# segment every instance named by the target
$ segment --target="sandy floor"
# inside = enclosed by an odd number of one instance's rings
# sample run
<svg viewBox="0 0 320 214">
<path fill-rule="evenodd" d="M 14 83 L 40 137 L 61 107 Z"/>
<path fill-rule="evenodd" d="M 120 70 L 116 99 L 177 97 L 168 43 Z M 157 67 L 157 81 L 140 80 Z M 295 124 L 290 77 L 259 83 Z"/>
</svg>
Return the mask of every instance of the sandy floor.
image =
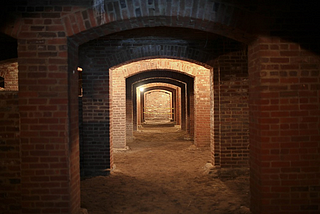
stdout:
<svg viewBox="0 0 320 214">
<path fill-rule="evenodd" d="M 220 180 L 207 173 L 204 167 L 206 163 L 210 161 L 210 153 L 209 148 L 197 148 L 192 145 L 192 141 L 187 141 L 183 140 L 183 133 L 176 128 L 145 128 L 135 134 L 135 139 L 133 143 L 129 144 L 130 150 L 115 152 L 114 156 L 116 168 L 108 177 L 95 177 L 81 181 L 81 191 L 82 207 L 87 209 L 89 214 L 124 213 L 137 213 L 142 214 L 147 213 L 172 214 L 179 213 L 202 214 L 208 213 L 217 214 L 249 214 L 249 176 L 241 176 L 231 180 Z"/>
</svg>

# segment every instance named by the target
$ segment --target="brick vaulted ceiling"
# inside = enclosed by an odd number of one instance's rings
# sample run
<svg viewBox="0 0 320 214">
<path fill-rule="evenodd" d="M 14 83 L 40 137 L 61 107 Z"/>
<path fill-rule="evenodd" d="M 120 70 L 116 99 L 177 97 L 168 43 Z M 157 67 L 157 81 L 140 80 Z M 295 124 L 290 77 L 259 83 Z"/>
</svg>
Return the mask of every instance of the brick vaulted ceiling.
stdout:
<svg viewBox="0 0 320 214">
<path fill-rule="evenodd" d="M 136 58 L 152 56 L 169 56 L 188 59 L 204 63 L 214 59 L 223 53 L 225 53 L 243 49 L 244 45 L 236 41 L 211 33 L 193 29 L 184 28 L 162 27 L 149 27 L 151 28 L 136 29 L 124 31 L 104 36 L 84 44 L 80 46 L 80 52 L 86 52 L 93 47 L 107 47 L 99 52 L 106 55 L 106 60 L 110 61 L 109 67 L 120 64 L 126 61 L 134 60 Z M 147 49 L 153 49 L 156 51 L 150 51 Z"/>
</svg>

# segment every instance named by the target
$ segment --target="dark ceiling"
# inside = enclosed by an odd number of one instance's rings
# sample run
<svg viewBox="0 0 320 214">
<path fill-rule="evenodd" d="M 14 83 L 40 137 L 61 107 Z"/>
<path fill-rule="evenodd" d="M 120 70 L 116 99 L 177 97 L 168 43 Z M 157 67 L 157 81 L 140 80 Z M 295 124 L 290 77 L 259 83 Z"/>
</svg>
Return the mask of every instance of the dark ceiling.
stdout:
<svg viewBox="0 0 320 214">
<path fill-rule="evenodd" d="M 149 27 L 151 28 L 147 28 L 139 29 L 141 28 L 125 31 L 123 31 L 102 37 L 99 39 L 106 40 L 123 40 L 131 38 L 134 39 L 148 38 L 154 37 L 152 38 L 163 39 L 168 39 L 193 40 L 215 40 L 223 37 L 220 36 L 215 34 L 202 31 L 198 30 L 185 28 L 163 27 Z"/>
<path fill-rule="evenodd" d="M 0 54 L 0 61 L 3 60 L 14 58 L 17 58 L 17 40 L 4 34 L 1 34 L 0 32 L 0 45 L 1 49 Z"/>
</svg>

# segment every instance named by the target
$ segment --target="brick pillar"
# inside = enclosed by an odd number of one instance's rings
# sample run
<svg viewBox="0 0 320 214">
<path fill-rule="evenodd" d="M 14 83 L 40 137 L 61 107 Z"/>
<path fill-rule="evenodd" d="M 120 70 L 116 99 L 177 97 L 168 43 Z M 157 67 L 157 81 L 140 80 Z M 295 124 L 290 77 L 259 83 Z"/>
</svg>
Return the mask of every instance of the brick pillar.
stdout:
<svg viewBox="0 0 320 214">
<path fill-rule="evenodd" d="M 251 209 L 253 213 L 319 213 L 320 209 L 319 203 L 320 191 L 320 112 L 320 92 L 319 57 L 313 53 L 304 49 L 300 45 L 275 38 L 260 38 L 249 46 L 249 62 L 250 94 L 249 98 L 250 106 L 250 141 L 251 185 Z"/>
<path fill-rule="evenodd" d="M 116 148 L 122 149 L 126 147 L 126 105 L 125 98 L 126 94 L 125 81 L 124 77 L 119 75 L 115 75 L 113 70 L 109 70 L 110 80 L 110 84 L 109 88 L 110 92 L 110 128 L 110 143 Z"/>
<path fill-rule="evenodd" d="M 68 131 L 69 135 L 68 150 L 68 156 L 69 168 L 70 178 L 69 176 L 70 184 L 69 189 L 70 199 L 69 197 L 70 208 L 69 213 L 78 213 L 80 206 L 80 167 L 79 134 L 79 101 L 78 97 L 79 91 L 79 75 L 77 70 L 78 64 L 78 45 L 72 42 L 68 42 L 68 103 L 68 120 L 69 124 Z"/>
<path fill-rule="evenodd" d="M 131 94 L 132 93 L 130 89 L 130 87 L 126 87 L 126 143 L 134 141 L 133 140 L 133 102 Z"/>
<path fill-rule="evenodd" d="M 179 87 L 176 88 L 175 105 L 175 120 L 177 125 L 181 125 L 181 88 Z"/>
<path fill-rule="evenodd" d="M 21 175 L 22 213 L 78 213 L 80 205 L 79 188 L 79 171 L 78 167 L 79 157 L 78 153 L 77 110 L 77 97 L 72 96 L 72 89 L 77 90 L 74 86 L 77 73 L 68 73 L 67 46 L 67 38 L 46 38 L 51 37 L 56 33 L 48 34 L 42 34 L 42 39 L 36 32 L 28 33 L 23 31 L 21 37 L 27 34 L 29 39 L 19 40 L 18 57 L 19 55 L 19 98 L 21 149 Z"/>
<path fill-rule="evenodd" d="M 187 130 L 187 123 L 186 125 L 187 121 L 186 122 L 187 118 L 187 115 L 186 117 L 187 113 L 185 112 L 187 112 L 186 108 L 187 104 L 186 95 L 186 89 L 183 84 L 183 86 L 179 88 L 181 88 L 181 101 L 180 105 L 181 113 L 181 119 L 180 117 L 181 123 L 181 129 L 185 131 Z"/>
<path fill-rule="evenodd" d="M 111 168 L 113 167 L 112 144 L 109 140 L 110 136 L 109 123 L 109 77 L 105 69 L 101 70 L 97 68 L 92 68 L 89 63 L 85 63 L 83 67 L 83 95 L 82 99 L 83 105 L 83 141 L 81 155 L 82 160 L 81 173 L 86 177 L 104 175 L 109 174 Z"/>
<path fill-rule="evenodd" d="M 249 163 L 249 132 L 248 85 L 248 69 L 247 48 L 242 45 L 238 45 L 236 50 L 229 53 L 225 53 L 214 60 L 213 64 L 214 68 L 211 74 L 211 98 L 212 102 L 211 111 L 211 152 L 213 156 L 213 162 L 216 167 L 229 168 L 248 167 Z"/>
<path fill-rule="evenodd" d="M 195 144 L 198 146 L 209 146 L 210 144 L 210 130 L 210 74 L 208 69 L 198 69 L 197 74 L 195 78 L 195 86 L 194 84 L 195 89 L 194 100 L 190 100 L 194 102 L 194 123 L 195 129 L 194 134 Z M 194 99 L 191 96 L 190 99 Z"/>
<path fill-rule="evenodd" d="M 136 99 L 136 115 L 135 115 L 137 122 L 137 123 L 138 128 L 141 124 L 142 111 L 141 108 L 142 108 L 141 103 L 141 92 L 140 94 L 139 89 L 135 89 L 137 90 L 132 93 L 135 93 L 137 98 Z M 137 130 L 136 128 L 135 130 Z"/>
</svg>

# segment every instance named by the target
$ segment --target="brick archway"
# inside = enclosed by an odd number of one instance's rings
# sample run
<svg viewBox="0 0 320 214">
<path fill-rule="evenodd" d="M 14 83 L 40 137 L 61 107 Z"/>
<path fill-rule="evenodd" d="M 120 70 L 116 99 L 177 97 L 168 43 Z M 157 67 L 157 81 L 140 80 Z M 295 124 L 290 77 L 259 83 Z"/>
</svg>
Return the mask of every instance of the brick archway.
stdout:
<svg viewBox="0 0 320 214">
<path fill-rule="evenodd" d="M 208 146 L 210 142 L 210 69 L 204 67 L 196 64 L 181 60 L 160 58 L 153 59 L 148 59 L 130 63 L 119 66 L 120 67 L 111 68 L 109 72 L 110 78 L 110 93 L 111 97 L 110 122 L 110 143 L 115 148 L 126 148 L 126 125 L 125 111 L 126 107 L 125 100 L 125 79 L 138 73 L 139 73 L 151 70 L 171 70 L 177 72 L 181 72 L 191 76 L 194 78 L 194 90 L 195 94 L 194 97 L 195 101 L 194 114 L 194 138 L 196 146 Z"/>
<path fill-rule="evenodd" d="M 172 114 L 173 105 L 172 104 L 173 96 L 172 92 L 167 90 L 161 89 L 151 89 L 153 90 L 148 90 L 143 94 L 142 98 L 143 98 L 141 107 L 143 110 L 142 114 L 142 118 L 143 122 L 146 121 L 158 121 L 160 120 L 165 121 L 169 121 L 173 119 Z"/>
<path fill-rule="evenodd" d="M 179 104 L 178 108 L 177 117 L 178 115 L 177 121 L 181 127 L 182 130 L 186 131 L 187 129 L 186 119 L 187 119 L 187 109 L 188 102 L 186 99 L 188 92 L 188 86 L 186 82 L 184 82 L 172 79 L 167 77 L 163 78 L 152 78 L 152 77 L 144 80 L 135 82 L 133 86 L 133 91 L 135 91 L 138 86 L 142 84 L 146 84 L 146 87 L 153 85 L 160 85 L 158 86 L 154 86 L 151 88 L 158 88 L 167 85 L 165 88 L 168 90 L 174 91 L 178 91 L 177 95 L 177 104 Z M 133 130 L 137 130 L 137 126 L 141 122 L 136 120 L 138 120 L 138 114 L 136 110 L 137 103 L 134 103 L 133 106 Z M 133 95 L 133 103 L 136 99 Z M 129 135 L 133 135 L 131 131 L 129 131 Z M 178 90 L 174 90 L 175 87 Z M 185 115 L 182 118 L 181 115 Z"/>
<path fill-rule="evenodd" d="M 179 5 L 180 9 L 174 2 L 159 2 L 156 6 L 155 2 L 147 6 L 143 3 L 139 1 L 132 3 L 121 2 L 117 0 L 114 5 L 123 6 L 119 11 L 112 5 L 109 13 L 104 14 L 105 21 L 101 22 L 101 17 L 97 17 L 95 11 L 91 8 L 78 8 L 61 18 L 66 30 L 67 36 L 73 39 L 79 45 L 87 42 L 107 34 L 111 34 L 116 32 L 138 28 L 163 26 L 170 27 L 180 26 L 180 27 L 206 31 L 227 37 L 244 43 L 248 43 L 256 37 L 246 32 L 250 27 L 246 25 L 245 18 L 252 16 L 245 7 L 241 8 L 235 5 L 229 4 L 222 4 L 208 0 L 204 1 L 203 4 L 193 5 L 187 3 Z M 151 7 L 155 12 L 151 12 L 146 7 Z M 241 28 L 234 27 L 235 21 Z M 232 13 L 235 9 L 238 13 Z M 223 19 L 224 16 L 229 18 Z"/>
<path fill-rule="evenodd" d="M 70 179 L 70 186 L 71 192 L 65 193 L 72 195 L 72 209 L 76 211 L 79 200 L 79 179 L 78 170 L 77 170 L 79 161 L 78 152 L 78 141 L 79 143 L 77 125 L 78 121 L 77 108 L 77 78 L 73 71 L 74 71 L 77 66 L 78 60 L 78 45 L 86 41 L 81 39 L 81 34 L 78 34 L 68 39 L 68 53 L 64 50 L 67 40 L 66 38 L 58 39 L 49 39 L 44 41 L 54 45 L 57 48 L 62 48 L 57 53 L 59 58 L 55 59 L 54 57 L 47 59 L 42 58 L 31 62 L 31 64 L 38 62 L 43 63 L 47 61 L 53 63 L 48 68 L 48 78 L 52 79 L 53 88 L 58 88 L 53 82 L 56 81 L 63 83 L 63 88 L 59 90 L 70 92 L 62 99 L 57 100 L 61 106 L 67 103 L 67 105 L 60 108 L 65 110 L 64 114 L 68 115 L 67 120 L 61 118 L 61 124 L 63 120 L 68 122 L 68 130 L 65 130 L 65 135 L 70 137 L 65 141 L 68 141 L 68 152 L 64 153 L 60 156 L 67 156 L 66 160 L 69 161 L 67 166 L 71 169 L 68 179 Z M 23 74 L 22 78 L 28 79 L 27 74 L 29 68 L 28 65 L 29 60 L 25 59 L 28 54 L 27 52 L 21 60 L 22 64 L 21 69 Z M 189 57 L 187 52 L 180 58 L 191 60 L 189 61 L 195 60 L 195 58 Z M 20 96 L 20 100 L 26 101 L 29 99 L 27 94 Z M 29 139 L 28 135 L 22 135 L 25 142 Z M 205 58 L 201 58 L 198 62 L 206 63 Z M 20 85 L 25 86 L 29 85 L 25 81 Z M 176 57 L 173 52 L 169 57 Z M 91 38 L 97 38 L 98 34 Z M 67 54 L 69 57 L 62 57 Z M 106 163 L 105 168 L 109 167 Z M 28 110 L 22 110 L 22 111 L 28 112 Z M 67 73 L 64 69 L 68 69 Z M 61 148 L 59 152 L 63 152 Z M 98 171 L 101 169 L 93 169 Z M 24 189 L 28 189 L 28 187 L 24 187 Z M 49 80 L 42 83 L 49 82 Z M 211 78 L 207 78 L 208 81 Z"/>
<path fill-rule="evenodd" d="M 133 131 L 137 129 L 137 125 L 141 125 L 141 121 L 140 121 L 142 117 L 139 113 L 138 97 L 135 93 L 129 93 L 132 91 L 136 91 L 139 86 L 144 85 L 148 86 L 153 85 L 167 85 L 173 86 L 177 88 L 177 90 L 174 90 L 170 87 L 165 87 L 166 89 L 171 91 L 175 94 L 180 95 L 176 98 L 181 102 L 175 101 L 179 103 L 179 110 L 175 112 L 178 114 L 179 122 L 178 122 L 182 130 L 186 131 L 188 137 L 193 136 L 193 129 L 190 128 L 193 123 L 191 124 L 190 114 L 190 110 L 194 108 L 192 100 L 186 97 L 193 97 L 194 92 L 194 79 L 191 77 L 182 73 L 173 72 L 164 70 L 160 71 L 154 70 L 156 71 L 148 71 L 143 73 L 139 73 L 126 79 L 126 83 L 127 109 L 127 124 L 127 139 L 133 137 Z M 128 124 L 132 124 L 131 118 L 133 122 L 133 126 Z M 160 88 L 155 86 L 152 88 Z M 175 93 L 178 91 L 180 93 Z M 181 114 L 183 116 L 181 119 Z"/>
<path fill-rule="evenodd" d="M 139 87 L 143 87 L 145 89 L 142 93 L 149 91 L 156 90 L 162 90 L 170 92 L 172 95 L 171 105 L 172 111 L 171 110 L 172 116 L 172 120 L 176 125 L 180 125 L 181 128 L 181 88 L 175 85 L 160 82 L 157 82 L 153 83 L 147 83 L 137 87 L 134 86 L 134 88 L 137 88 L 137 92 L 139 91 Z M 138 105 L 142 106 L 143 104 L 142 100 L 141 100 L 140 104 L 137 97 L 137 104 L 135 104 L 139 106 L 136 107 L 137 111 L 136 116 L 137 117 L 136 122 L 137 126 L 141 125 L 141 123 L 143 116 L 143 112 L 141 112 L 141 107 Z M 135 115 L 134 112 L 133 115 Z M 135 122 L 135 120 L 132 121 Z"/>
</svg>

